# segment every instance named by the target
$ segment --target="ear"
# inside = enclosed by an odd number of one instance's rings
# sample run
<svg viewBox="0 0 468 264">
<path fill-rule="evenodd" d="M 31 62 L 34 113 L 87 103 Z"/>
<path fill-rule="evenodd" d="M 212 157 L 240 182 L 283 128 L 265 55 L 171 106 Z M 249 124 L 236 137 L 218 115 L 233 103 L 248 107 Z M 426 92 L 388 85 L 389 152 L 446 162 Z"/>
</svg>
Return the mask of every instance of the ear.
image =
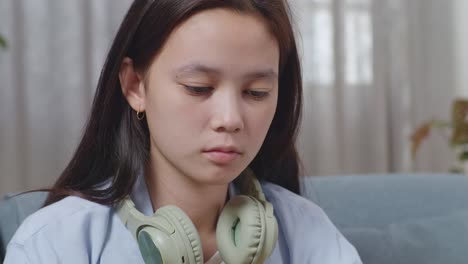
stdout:
<svg viewBox="0 0 468 264">
<path fill-rule="evenodd" d="M 134 67 L 133 62 L 130 58 L 126 57 L 123 61 L 120 68 L 119 76 L 122 92 L 124 96 L 129 104 L 135 111 L 144 112 L 145 110 L 145 92 L 144 81 L 142 77 L 135 71 Z"/>
</svg>

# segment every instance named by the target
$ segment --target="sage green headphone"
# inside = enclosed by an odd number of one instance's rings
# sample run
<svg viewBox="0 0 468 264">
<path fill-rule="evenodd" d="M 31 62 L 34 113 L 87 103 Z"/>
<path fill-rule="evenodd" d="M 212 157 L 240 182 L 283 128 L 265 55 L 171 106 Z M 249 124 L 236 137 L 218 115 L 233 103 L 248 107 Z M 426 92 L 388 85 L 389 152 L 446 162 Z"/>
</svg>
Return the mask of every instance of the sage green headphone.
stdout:
<svg viewBox="0 0 468 264">
<path fill-rule="evenodd" d="M 223 209 L 217 223 L 216 235 L 218 250 L 224 262 L 228 264 L 238 264 L 263 263 L 271 254 L 276 244 L 278 233 L 277 222 L 273 213 L 273 206 L 266 200 L 258 181 L 250 170 L 245 170 L 236 181 L 236 185 L 239 189 L 241 194 L 230 199 Z M 146 216 L 137 210 L 133 202 L 127 197 L 117 208 L 117 213 L 127 228 L 137 241 L 145 263 L 172 264 L 178 263 L 189 264 L 204 264 L 203 253 L 200 238 L 195 227 L 187 215 L 180 208 L 170 205 L 159 208 L 152 216 Z"/>
</svg>

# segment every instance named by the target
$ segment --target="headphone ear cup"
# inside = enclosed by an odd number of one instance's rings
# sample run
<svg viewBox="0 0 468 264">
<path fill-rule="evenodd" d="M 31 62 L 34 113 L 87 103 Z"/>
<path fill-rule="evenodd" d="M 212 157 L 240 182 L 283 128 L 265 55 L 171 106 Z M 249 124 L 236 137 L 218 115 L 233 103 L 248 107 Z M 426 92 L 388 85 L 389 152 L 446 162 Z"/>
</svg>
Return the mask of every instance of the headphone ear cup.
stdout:
<svg viewBox="0 0 468 264">
<path fill-rule="evenodd" d="M 262 253 L 265 242 L 265 211 L 262 204 L 256 199 L 252 197 L 243 195 L 239 195 L 230 200 L 225 206 L 218 220 L 216 233 L 217 237 L 218 249 L 222 258 L 226 263 L 233 264 L 257 263 L 263 255 Z"/>
<path fill-rule="evenodd" d="M 265 236 L 264 245 L 259 251 L 258 255 L 259 255 L 258 259 L 263 263 L 272 253 L 276 245 L 278 238 L 278 224 L 273 212 L 273 205 L 267 202 L 266 201 L 265 207 L 262 203 L 262 208 L 264 208 L 265 214 Z"/>
<path fill-rule="evenodd" d="M 195 227 L 188 216 L 179 208 L 175 206 L 165 206 L 158 209 L 155 213 L 155 215 L 164 217 L 171 223 L 174 225 L 176 234 L 172 235 L 175 237 L 177 245 L 180 249 L 184 251 L 183 256 L 187 257 L 186 263 L 202 264 L 204 263 L 200 237 Z"/>
<path fill-rule="evenodd" d="M 174 239 L 166 232 L 151 226 L 147 226 L 138 231 L 137 240 L 140 251 L 145 263 L 175 263 L 180 262 L 180 255 L 178 249 L 174 243 Z"/>
</svg>

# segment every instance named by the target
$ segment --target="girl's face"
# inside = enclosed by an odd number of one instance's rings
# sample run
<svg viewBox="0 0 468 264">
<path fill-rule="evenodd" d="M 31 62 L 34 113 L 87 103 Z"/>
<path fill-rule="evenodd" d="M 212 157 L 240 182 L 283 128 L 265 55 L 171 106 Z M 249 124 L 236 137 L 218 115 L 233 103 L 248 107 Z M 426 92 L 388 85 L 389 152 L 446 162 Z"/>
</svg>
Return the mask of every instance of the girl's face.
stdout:
<svg viewBox="0 0 468 264">
<path fill-rule="evenodd" d="M 253 159 L 261 147 L 276 111 L 278 92 L 279 47 L 276 40 L 269 30 L 265 21 L 260 16 L 243 14 L 224 9 L 212 9 L 194 15 L 174 30 L 161 50 L 155 58 L 147 73 L 143 98 L 140 105 L 133 108 L 145 110 L 151 138 L 151 161 L 157 173 L 177 173 L 186 177 L 199 184 L 227 184 L 244 170 Z"/>
</svg>

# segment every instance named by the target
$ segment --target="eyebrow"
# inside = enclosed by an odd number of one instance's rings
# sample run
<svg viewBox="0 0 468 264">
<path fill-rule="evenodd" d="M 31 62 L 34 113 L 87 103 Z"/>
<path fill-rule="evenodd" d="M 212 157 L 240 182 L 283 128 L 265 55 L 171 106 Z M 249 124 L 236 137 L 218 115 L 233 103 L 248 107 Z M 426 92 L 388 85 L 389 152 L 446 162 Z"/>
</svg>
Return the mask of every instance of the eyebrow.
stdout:
<svg viewBox="0 0 468 264">
<path fill-rule="evenodd" d="M 179 74 L 190 74 L 203 73 L 213 75 L 220 75 L 223 73 L 219 69 L 198 63 L 192 63 L 180 67 L 175 70 L 176 76 L 179 77 Z M 245 77 L 250 80 L 257 79 L 270 79 L 274 80 L 278 79 L 278 74 L 272 69 L 265 69 L 248 73 Z"/>
</svg>

